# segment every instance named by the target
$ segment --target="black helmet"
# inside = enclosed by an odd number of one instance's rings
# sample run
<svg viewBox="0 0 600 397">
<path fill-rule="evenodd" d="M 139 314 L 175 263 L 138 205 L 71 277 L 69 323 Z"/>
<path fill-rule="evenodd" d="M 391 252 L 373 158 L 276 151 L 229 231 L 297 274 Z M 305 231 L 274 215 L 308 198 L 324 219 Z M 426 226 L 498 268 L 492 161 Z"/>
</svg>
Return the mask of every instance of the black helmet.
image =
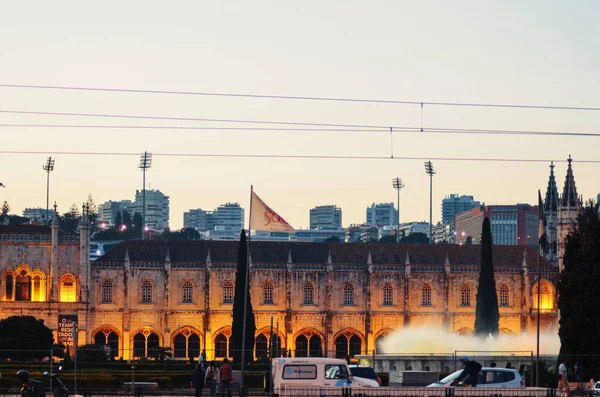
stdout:
<svg viewBox="0 0 600 397">
<path fill-rule="evenodd" d="M 17 378 L 23 382 L 24 383 L 28 382 L 29 376 L 29 372 L 25 370 L 19 370 L 16 374 Z"/>
</svg>

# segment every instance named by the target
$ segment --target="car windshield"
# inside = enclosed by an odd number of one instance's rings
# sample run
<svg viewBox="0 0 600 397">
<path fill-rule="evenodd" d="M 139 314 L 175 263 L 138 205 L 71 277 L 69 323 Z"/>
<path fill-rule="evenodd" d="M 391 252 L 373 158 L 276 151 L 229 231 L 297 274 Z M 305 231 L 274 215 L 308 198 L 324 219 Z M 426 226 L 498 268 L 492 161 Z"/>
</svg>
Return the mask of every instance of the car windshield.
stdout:
<svg viewBox="0 0 600 397">
<path fill-rule="evenodd" d="M 444 384 L 448 383 L 456 379 L 462 371 L 462 369 L 451 374 L 439 381 L 439 383 Z"/>
<path fill-rule="evenodd" d="M 351 366 L 350 371 L 353 376 L 377 380 L 377 375 L 373 369 L 369 367 L 352 367 Z"/>
</svg>

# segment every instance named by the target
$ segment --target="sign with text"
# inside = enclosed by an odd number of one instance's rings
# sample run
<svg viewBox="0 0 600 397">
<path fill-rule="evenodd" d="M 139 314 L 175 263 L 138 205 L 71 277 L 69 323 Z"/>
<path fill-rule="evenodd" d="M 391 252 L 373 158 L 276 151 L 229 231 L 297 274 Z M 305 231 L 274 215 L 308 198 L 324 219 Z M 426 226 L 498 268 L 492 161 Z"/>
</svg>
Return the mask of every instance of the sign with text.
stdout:
<svg viewBox="0 0 600 397">
<path fill-rule="evenodd" d="M 64 344 L 68 349 L 70 355 L 73 356 L 75 343 L 77 339 L 76 333 L 77 327 L 78 315 L 58 315 L 58 343 Z"/>
</svg>

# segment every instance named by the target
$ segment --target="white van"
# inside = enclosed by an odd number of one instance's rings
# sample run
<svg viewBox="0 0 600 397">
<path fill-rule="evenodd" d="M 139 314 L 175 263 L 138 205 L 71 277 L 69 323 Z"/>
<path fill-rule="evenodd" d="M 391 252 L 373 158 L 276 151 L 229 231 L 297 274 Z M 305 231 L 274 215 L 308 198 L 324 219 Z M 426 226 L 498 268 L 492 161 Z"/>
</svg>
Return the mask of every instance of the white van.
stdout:
<svg viewBox="0 0 600 397">
<path fill-rule="evenodd" d="M 346 361 L 342 359 L 328 358 L 319 358 L 308 357 L 304 358 L 279 358 L 273 359 L 272 364 L 273 394 L 278 395 L 295 395 L 298 391 L 302 390 L 304 394 L 309 394 L 312 389 L 318 396 L 318 391 L 323 388 L 341 387 L 364 388 L 379 387 L 379 383 L 375 380 L 357 377 L 352 376 Z"/>
</svg>

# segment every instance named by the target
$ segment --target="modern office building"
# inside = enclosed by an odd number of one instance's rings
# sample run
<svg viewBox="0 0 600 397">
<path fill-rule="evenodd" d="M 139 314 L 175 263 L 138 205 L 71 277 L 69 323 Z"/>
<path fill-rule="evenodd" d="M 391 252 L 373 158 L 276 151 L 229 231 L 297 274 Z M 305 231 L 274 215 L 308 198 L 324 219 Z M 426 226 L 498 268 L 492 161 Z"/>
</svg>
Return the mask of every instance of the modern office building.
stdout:
<svg viewBox="0 0 600 397">
<path fill-rule="evenodd" d="M 213 211 L 207 211 L 200 209 L 194 209 L 184 213 L 184 227 L 190 227 L 199 230 L 215 231 L 213 230 L 230 231 L 235 232 L 239 237 L 239 233 L 244 226 L 245 210 L 237 203 L 227 203 L 220 206 Z M 215 232 L 213 236 L 217 235 Z"/>
<path fill-rule="evenodd" d="M 132 212 L 133 202 L 130 200 L 112 201 L 110 200 L 102 204 L 98 205 L 98 221 L 105 223 L 109 226 L 114 226 L 117 213 L 121 212 L 121 213 L 125 210 L 129 212 L 133 218 L 134 213 Z"/>
<path fill-rule="evenodd" d="M 398 212 L 395 208 L 394 203 L 381 203 L 377 204 L 373 203 L 370 207 L 367 207 L 366 212 L 366 224 L 374 226 L 386 226 L 397 225 L 398 221 Z"/>
<path fill-rule="evenodd" d="M 442 201 L 442 222 L 447 224 L 454 223 L 455 216 L 458 214 L 480 206 L 480 202 L 474 200 L 473 196 L 469 196 L 465 195 L 460 196 L 457 194 L 451 194 L 445 197 Z"/>
<path fill-rule="evenodd" d="M 167 196 L 160 191 L 152 189 L 153 190 L 146 190 L 145 197 L 146 210 L 145 211 L 145 227 L 152 229 L 167 229 L 169 226 L 169 196 Z M 136 190 L 135 201 L 130 212 L 132 215 L 136 213 L 143 214 L 143 190 Z"/>
<path fill-rule="evenodd" d="M 342 209 L 334 205 L 326 205 L 322 206 L 318 206 L 310 210 L 310 215 L 309 228 L 312 229 L 340 229 L 342 224 Z"/>
<path fill-rule="evenodd" d="M 423 233 L 429 236 L 429 229 L 430 225 L 429 222 L 407 222 L 409 223 L 404 223 L 399 226 L 399 234 L 400 238 L 405 237 L 413 233 Z"/>
<path fill-rule="evenodd" d="M 464 244 L 470 235 L 473 244 L 480 244 L 483 221 L 486 217 L 490 219 L 493 241 L 493 245 L 526 245 L 536 247 L 538 243 L 538 207 L 527 204 L 517 204 L 515 205 L 494 205 L 477 207 L 459 214 L 455 217 L 455 226 L 456 236 L 455 240 L 457 244 Z"/>
<path fill-rule="evenodd" d="M 25 208 L 23 211 L 23 217 L 29 218 L 29 221 L 44 224 L 49 223 L 53 216 L 54 210 L 47 210 L 43 208 L 37 208 Z"/>
</svg>

